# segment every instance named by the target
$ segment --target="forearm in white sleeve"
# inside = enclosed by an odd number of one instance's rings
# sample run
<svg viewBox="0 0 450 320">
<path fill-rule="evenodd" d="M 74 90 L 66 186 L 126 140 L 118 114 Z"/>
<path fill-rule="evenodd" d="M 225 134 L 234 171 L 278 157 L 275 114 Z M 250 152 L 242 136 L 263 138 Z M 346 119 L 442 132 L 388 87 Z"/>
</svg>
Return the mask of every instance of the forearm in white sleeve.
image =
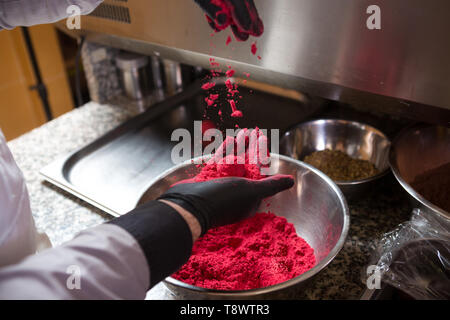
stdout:
<svg viewBox="0 0 450 320">
<path fill-rule="evenodd" d="M 45 250 L 38 254 L 26 258 L 18 264 L 0 269 L 0 299 L 144 299 L 150 283 L 148 263 L 141 247 L 132 235 L 122 228 L 113 224 L 102 224 L 102 225 L 83 231 L 72 240 L 58 247 Z"/>
<path fill-rule="evenodd" d="M 103 0 L 0 0 L 0 29 L 12 29 L 18 26 L 29 26 L 47 23 L 52 23 L 68 17 L 69 13 L 67 12 L 68 6 L 75 5 L 79 7 L 82 15 L 91 13 Z"/>
</svg>

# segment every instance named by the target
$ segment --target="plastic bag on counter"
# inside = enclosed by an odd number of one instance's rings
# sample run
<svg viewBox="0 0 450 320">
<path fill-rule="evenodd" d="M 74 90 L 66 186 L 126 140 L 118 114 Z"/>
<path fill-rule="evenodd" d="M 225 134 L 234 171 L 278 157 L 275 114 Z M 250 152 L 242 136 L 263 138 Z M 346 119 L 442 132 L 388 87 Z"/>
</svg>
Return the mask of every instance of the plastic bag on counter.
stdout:
<svg viewBox="0 0 450 320">
<path fill-rule="evenodd" d="M 370 265 L 375 265 L 374 271 L 379 275 L 382 282 L 402 291 L 415 299 L 450 299 L 450 220 L 426 213 L 418 209 L 414 209 L 411 219 L 399 225 L 396 229 L 383 235 L 371 260 Z"/>
</svg>

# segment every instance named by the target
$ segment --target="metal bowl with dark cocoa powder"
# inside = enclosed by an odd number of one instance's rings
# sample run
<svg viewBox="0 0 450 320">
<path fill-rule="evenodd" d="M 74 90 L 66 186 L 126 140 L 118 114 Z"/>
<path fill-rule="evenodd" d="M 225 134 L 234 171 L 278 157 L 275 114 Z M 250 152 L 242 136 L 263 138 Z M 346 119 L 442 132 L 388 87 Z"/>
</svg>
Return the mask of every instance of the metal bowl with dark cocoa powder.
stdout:
<svg viewBox="0 0 450 320">
<path fill-rule="evenodd" d="M 391 168 L 395 177 L 408 194 L 413 206 L 427 212 L 441 216 L 450 219 L 450 196 L 450 172 L 448 166 L 450 162 L 450 128 L 425 124 L 418 124 L 411 127 L 404 129 L 395 139 L 391 148 L 389 160 Z"/>
</svg>

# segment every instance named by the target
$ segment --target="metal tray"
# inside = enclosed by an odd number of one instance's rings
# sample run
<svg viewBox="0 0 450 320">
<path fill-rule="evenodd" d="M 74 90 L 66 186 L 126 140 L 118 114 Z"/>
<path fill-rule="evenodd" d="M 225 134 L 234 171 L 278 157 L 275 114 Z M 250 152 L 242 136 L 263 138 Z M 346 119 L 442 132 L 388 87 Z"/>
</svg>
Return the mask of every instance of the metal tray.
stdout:
<svg viewBox="0 0 450 320">
<path fill-rule="evenodd" d="M 182 92 L 150 107 L 147 111 L 129 120 L 98 139 L 82 148 L 62 157 L 44 168 L 40 172 L 44 179 L 100 209 L 114 216 L 122 215 L 134 208 L 145 191 L 157 176 L 174 165 L 171 160 L 171 149 L 177 142 L 171 142 L 171 133 L 178 128 L 187 128 L 192 134 L 194 120 L 202 120 L 206 117 L 220 124 L 222 129 L 235 127 L 236 119 L 229 117 L 227 101 L 221 101 L 223 113 L 223 121 L 218 121 L 217 109 L 211 107 L 205 111 L 205 93 L 201 88 L 200 82 L 196 82 Z M 270 93 L 240 86 L 241 104 L 245 117 L 236 120 L 239 127 L 253 128 L 257 125 L 261 128 L 271 129 L 278 128 L 281 134 L 290 127 L 303 120 L 320 109 L 321 104 L 317 101 L 302 102 Z M 214 90 L 222 93 L 220 97 L 226 97 L 226 89 L 223 79 L 219 79 Z"/>
</svg>

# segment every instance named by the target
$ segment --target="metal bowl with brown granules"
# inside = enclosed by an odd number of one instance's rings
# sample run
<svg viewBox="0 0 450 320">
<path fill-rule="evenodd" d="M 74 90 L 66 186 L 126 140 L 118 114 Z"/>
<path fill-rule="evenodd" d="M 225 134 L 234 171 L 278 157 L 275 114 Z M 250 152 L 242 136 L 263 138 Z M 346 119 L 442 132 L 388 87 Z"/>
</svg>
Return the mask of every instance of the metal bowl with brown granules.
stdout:
<svg viewBox="0 0 450 320">
<path fill-rule="evenodd" d="M 320 151 L 316 151 L 305 157 L 303 161 L 315 167 L 326 174 L 334 181 L 350 181 L 366 179 L 378 174 L 379 170 L 370 162 L 366 160 L 355 159 L 343 152 L 336 150 L 331 150 L 327 149 Z"/>
</svg>

